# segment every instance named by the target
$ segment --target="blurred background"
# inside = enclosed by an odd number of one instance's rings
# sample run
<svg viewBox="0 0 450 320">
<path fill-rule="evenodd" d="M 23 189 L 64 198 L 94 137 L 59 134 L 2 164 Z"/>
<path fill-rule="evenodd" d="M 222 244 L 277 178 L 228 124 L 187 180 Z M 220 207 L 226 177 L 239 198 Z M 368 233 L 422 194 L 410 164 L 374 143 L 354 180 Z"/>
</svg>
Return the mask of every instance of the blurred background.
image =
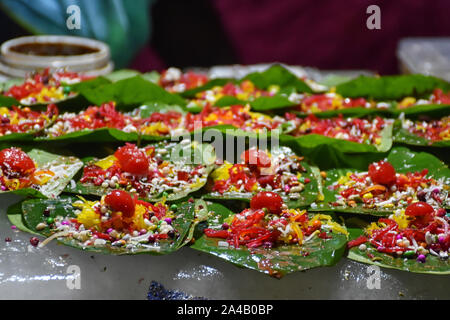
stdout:
<svg viewBox="0 0 450 320">
<path fill-rule="evenodd" d="M 19 36 L 35 34 L 60 34 L 84 36 L 101 40 L 109 44 L 116 68 L 132 68 L 142 71 L 159 70 L 172 66 L 183 68 L 233 64 L 250 64 L 274 62 L 336 70 L 351 69 L 363 69 L 385 74 L 399 73 L 401 69 L 397 56 L 397 50 L 400 39 L 408 37 L 450 37 L 450 0 L 397 0 L 393 1 L 357 0 L 338 1 L 334 0 L 311 1 L 307 0 L 135 0 L 80 0 L 76 1 L 62 0 L 0 0 L 0 42 Z M 66 27 L 67 7 L 73 3 L 81 8 L 81 28 L 70 30 Z M 381 29 L 367 29 L 366 22 L 370 15 L 366 11 L 369 5 L 379 5 L 381 12 Z"/>
</svg>

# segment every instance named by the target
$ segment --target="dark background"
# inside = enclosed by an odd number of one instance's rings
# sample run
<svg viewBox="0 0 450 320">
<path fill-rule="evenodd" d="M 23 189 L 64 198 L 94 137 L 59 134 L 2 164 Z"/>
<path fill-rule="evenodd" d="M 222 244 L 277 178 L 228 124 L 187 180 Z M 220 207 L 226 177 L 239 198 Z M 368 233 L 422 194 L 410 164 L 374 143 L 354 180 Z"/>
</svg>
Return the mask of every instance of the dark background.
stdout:
<svg viewBox="0 0 450 320">
<path fill-rule="evenodd" d="M 186 67 L 198 66 L 203 67 L 224 64 L 249 64 L 278 61 L 290 64 L 308 66 L 324 69 L 367 69 L 386 74 L 399 73 L 396 50 L 399 39 L 406 37 L 443 36 L 450 36 L 450 0 L 389 0 L 382 1 L 360 0 L 317 0 L 313 1 L 299 0 L 159 0 L 152 8 L 152 37 L 149 43 L 136 57 L 130 67 L 143 71 L 155 69 L 160 70 L 169 66 Z M 14 37 L 29 34 L 0 11 L 1 42 Z M 377 4 L 381 9 L 381 30 L 368 30 L 365 22 L 369 16 L 366 12 L 367 6 Z"/>
</svg>

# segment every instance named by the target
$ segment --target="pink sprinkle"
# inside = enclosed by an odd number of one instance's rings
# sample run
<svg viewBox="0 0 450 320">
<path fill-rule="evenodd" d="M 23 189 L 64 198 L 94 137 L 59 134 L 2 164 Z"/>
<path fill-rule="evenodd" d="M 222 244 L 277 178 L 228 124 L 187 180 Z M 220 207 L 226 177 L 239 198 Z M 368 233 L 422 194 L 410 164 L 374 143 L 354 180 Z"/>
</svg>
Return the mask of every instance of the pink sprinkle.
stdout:
<svg viewBox="0 0 450 320">
<path fill-rule="evenodd" d="M 398 240 L 402 239 L 402 237 L 399 233 L 396 237 L 397 241 Z"/>
<path fill-rule="evenodd" d="M 62 221 L 61 224 L 64 225 L 68 225 L 71 223 L 68 221 Z"/>
<path fill-rule="evenodd" d="M 285 185 L 284 187 L 284 191 L 287 192 L 289 192 L 290 188 L 288 185 Z"/>
<path fill-rule="evenodd" d="M 112 227 L 111 229 L 110 227 L 108 230 L 107 228 L 107 233 L 109 233 L 113 231 Z"/>
<path fill-rule="evenodd" d="M 14 225 L 12 225 L 11 228 L 13 230 L 17 229 L 18 228 Z"/>
</svg>

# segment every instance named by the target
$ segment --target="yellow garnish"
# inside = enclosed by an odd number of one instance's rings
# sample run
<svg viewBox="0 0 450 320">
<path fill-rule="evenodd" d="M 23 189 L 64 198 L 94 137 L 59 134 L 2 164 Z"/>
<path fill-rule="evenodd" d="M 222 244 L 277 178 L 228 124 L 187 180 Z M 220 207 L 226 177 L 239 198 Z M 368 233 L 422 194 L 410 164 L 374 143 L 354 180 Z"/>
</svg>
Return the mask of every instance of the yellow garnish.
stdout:
<svg viewBox="0 0 450 320">
<path fill-rule="evenodd" d="M 107 169 L 112 166 L 117 159 L 114 155 L 111 155 L 107 157 L 94 163 L 97 166 L 102 168 L 103 169 Z"/>
<path fill-rule="evenodd" d="M 79 197 L 82 201 L 82 203 L 74 203 L 73 206 L 77 208 L 81 209 L 81 213 L 77 216 L 77 221 L 85 226 L 85 228 L 91 228 L 91 227 L 99 225 L 101 221 L 100 218 L 100 214 L 96 213 L 96 212 L 93 208 L 93 206 L 97 203 L 99 202 L 95 201 L 88 201 L 81 197 Z"/>
<path fill-rule="evenodd" d="M 147 229 L 147 227 L 144 221 L 144 216 L 146 212 L 146 207 L 142 205 L 138 204 L 135 207 L 135 212 L 132 218 L 132 221 L 136 229 L 140 230 L 143 229 Z"/>
<path fill-rule="evenodd" d="M 34 173 L 33 178 L 33 182 L 39 185 L 42 185 L 48 182 L 55 174 L 55 173 L 49 170 L 42 170 Z"/>
<path fill-rule="evenodd" d="M 232 166 L 232 164 L 226 161 L 225 161 L 223 165 L 218 168 L 211 173 L 211 177 L 214 181 L 219 180 L 226 180 L 230 178 L 229 171 L 229 170 Z"/>
<path fill-rule="evenodd" d="M 343 234 L 347 236 L 349 235 L 349 234 L 346 228 L 338 223 L 333 221 L 331 216 L 322 214 L 317 214 L 312 217 L 312 218 L 308 223 L 309 226 L 313 226 L 313 225 L 315 221 L 326 221 L 325 224 L 326 224 L 335 232 Z"/>
<path fill-rule="evenodd" d="M 389 218 L 397 222 L 399 229 L 404 229 L 408 227 L 409 223 L 411 218 L 405 215 L 405 210 L 400 210 L 390 216 Z"/>
<path fill-rule="evenodd" d="M 5 107 L 0 107 L 0 115 L 5 116 L 9 115 L 9 109 Z"/>
</svg>

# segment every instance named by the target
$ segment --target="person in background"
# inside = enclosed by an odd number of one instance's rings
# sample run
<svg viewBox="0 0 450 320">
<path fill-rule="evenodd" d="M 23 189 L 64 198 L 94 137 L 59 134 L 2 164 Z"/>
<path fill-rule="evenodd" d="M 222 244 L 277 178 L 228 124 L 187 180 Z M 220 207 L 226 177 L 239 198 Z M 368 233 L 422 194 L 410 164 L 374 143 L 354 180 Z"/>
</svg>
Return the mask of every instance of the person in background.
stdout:
<svg viewBox="0 0 450 320">
<path fill-rule="evenodd" d="M 20 0 L 0 0 L 0 4 L 4 12 L 13 17 L 14 21 L 28 21 L 21 24 L 27 32 L 69 34 L 88 36 L 105 41 L 111 46 L 113 58 L 119 68 L 126 66 L 142 71 L 159 70 L 171 66 L 183 68 L 192 66 L 207 67 L 223 64 L 251 64 L 277 61 L 289 64 L 316 67 L 322 69 L 366 69 L 385 74 L 399 73 L 396 50 L 399 39 L 406 37 L 450 37 L 450 21 L 447 17 L 450 7 L 449 0 L 398 0 L 394 1 L 380 0 L 348 0 L 344 1 L 330 0 L 315 1 L 307 0 L 285 0 L 281 1 L 265 0 L 138 0 L 131 1 L 121 0 L 104 1 L 92 0 L 65 1 L 61 0 L 30 1 Z M 63 7 L 73 3 L 80 5 L 84 20 L 89 22 L 88 30 L 71 31 L 63 28 L 51 28 L 47 25 L 38 23 L 36 12 L 30 9 L 35 7 L 55 24 L 61 25 L 62 20 L 57 23 L 55 17 L 64 16 Z M 370 15 L 366 12 L 369 5 L 379 5 L 381 13 L 381 29 L 367 29 L 366 22 Z M 48 9 L 38 7 L 43 2 L 47 3 Z M 53 12 L 49 10 L 58 6 L 60 11 Z M 0 19 L 4 31 L 6 21 Z M 25 14 L 27 7 L 33 14 Z"/>
</svg>

